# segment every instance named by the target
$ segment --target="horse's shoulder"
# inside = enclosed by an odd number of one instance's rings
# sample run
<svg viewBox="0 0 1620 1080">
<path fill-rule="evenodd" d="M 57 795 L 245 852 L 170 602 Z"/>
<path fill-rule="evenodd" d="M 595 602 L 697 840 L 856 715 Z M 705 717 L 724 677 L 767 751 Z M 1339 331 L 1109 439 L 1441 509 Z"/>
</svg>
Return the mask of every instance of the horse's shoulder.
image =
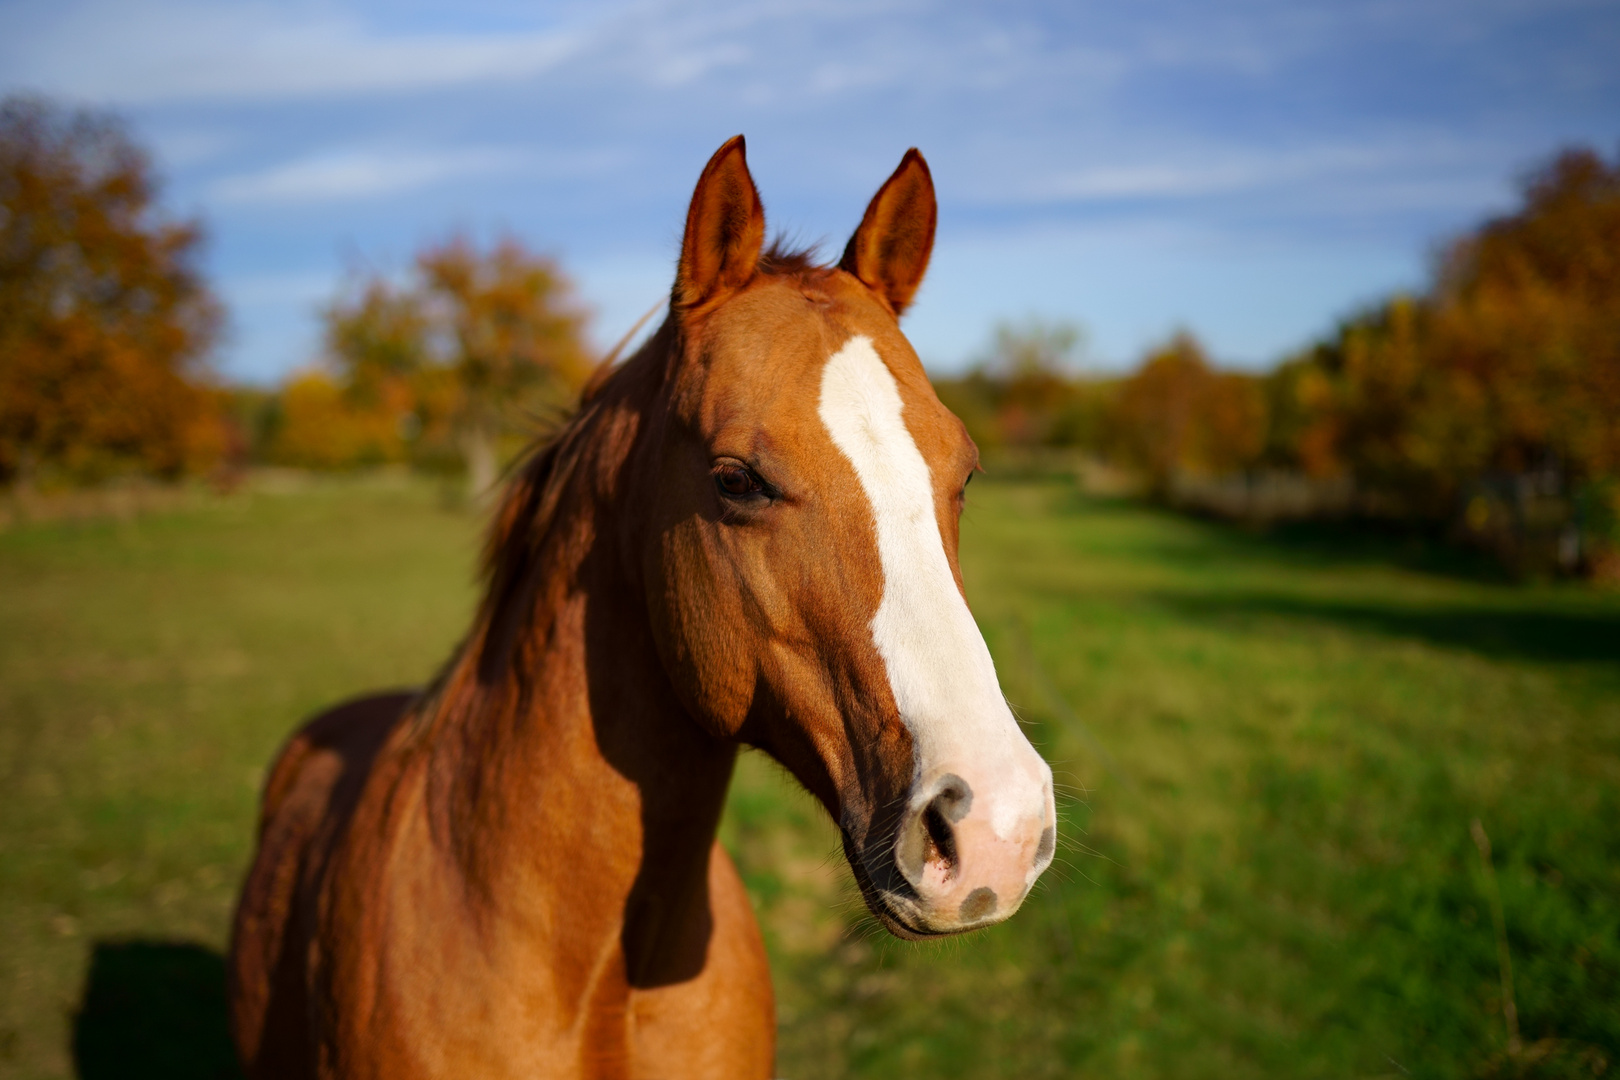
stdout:
<svg viewBox="0 0 1620 1080">
<path fill-rule="evenodd" d="M 346 777 L 356 780 L 369 773 L 373 761 L 414 700 L 414 691 L 395 691 L 356 698 L 333 707 L 311 718 L 291 737 L 278 756 L 265 785 L 261 815 L 261 831 L 294 804 L 314 801 L 324 809 L 334 786 Z"/>
</svg>

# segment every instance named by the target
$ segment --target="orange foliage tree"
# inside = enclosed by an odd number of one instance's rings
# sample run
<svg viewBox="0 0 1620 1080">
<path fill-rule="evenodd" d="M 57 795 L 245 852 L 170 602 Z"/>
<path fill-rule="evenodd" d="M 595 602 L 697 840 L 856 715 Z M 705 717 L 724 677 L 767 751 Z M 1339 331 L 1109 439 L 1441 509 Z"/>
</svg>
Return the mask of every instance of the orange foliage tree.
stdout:
<svg viewBox="0 0 1620 1080">
<path fill-rule="evenodd" d="M 1519 211 L 1491 221 L 1447 247 L 1430 290 L 1418 297 L 1397 297 L 1342 324 L 1336 334 L 1278 370 L 1272 396 L 1284 406 L 1297 461 L 1312 472 L 1348 471 L 1392 513 L 1428 518 L 1453 516 L 1462 498 L 1489 481 L 1575 506 L 1597 492 L 1610 504 L 1620 473 L 1620 159 L 1611 165 L 1589 150 L 1570 150 L 1530 177 Z"/>
<path fill-rule="evenodd" d="M 115 118 L 84 112 L 66 112 L 37 98 L 11 97 L 0 103 L 0 483 L 33 483 L 42 478 L 97 479 L 117 472 L 144 471 L 170 476 L 205 468 L 223 453 L 226 439 L 217 396 L 206 384 L 204 361 L 219 326 L 220 310 L 196 266 L 202 231 L 197 223 L 166 220 L 154 207 L 157 186 L 149 160 Z"/>
<path fill-rule="evenodd" d="M 1344 323 L 1334 337 L 1311 348 L 1301 362 L 1284 366 L 1277 377 L 1289 381 L 1296 407 L 1305 418 L 1295 432 L 1297 457 L 1307 472 L 1322 476 L 1350 471 L 1366 490 L 1379 492 L 1403 513 L 1445 507 L 1460 478 L 1481 471 L 1489 457 L 1492 431 L 1484 414 L 1481 387 L 1462 370 L 1438 360 L 1434 316 L 1429 303 L 1402 295 Z"/>
<path fill-rule="evenodd" d="M 1140 368 L 1121 383 L 1111 417 L 1114 444 L 1124 460 L 1141 470 L 1155 494 L 1165 494 L 1176 472 L 1216 476 L 1245 469 L 1257 463 L 1267 443 L 1267 406 L 1258 380 L 1248 375 L 1213 370 L 1201 345 L 1189 334 L 1181 333 L 1147 357 Z"/>
<path fill-rule="evenodd" d="M 413 279 L 401 286 L 373 275 L 325 311 L 327 351 L 342 377 L 349 407 L 359 411 L 382 409 L 394 415 L 399 439 L 409 436 L 425 448 L 452 443 L 467 467 L 470 490 L 481 495 L 494 483 L 501 437 L 533 431 L 535 415 L 567 406 L 590 372 L 589 354 L 583 340 L 585 316 L 569 280 L 554 260 L 531 253 L 513 238 L 504 238 L 484 252 L 463 236 L 425 249 L 417 258 Z"/>
<path fill-rule="evenodd" d="M 1525 205 L 1518 213 L 1487 223 L 1479 232 L 1453 245 L 1442 265 L 1433 300 L 1438 359 L 1472 387 L 1492 432 L 1488 465 L 1503 472 L 1555 467 L 1576 480 L 1620 473 L 1620 157 L 1611 165 L 1586 149 L 1562 153 L 1525 185 Z"/>
</svg>

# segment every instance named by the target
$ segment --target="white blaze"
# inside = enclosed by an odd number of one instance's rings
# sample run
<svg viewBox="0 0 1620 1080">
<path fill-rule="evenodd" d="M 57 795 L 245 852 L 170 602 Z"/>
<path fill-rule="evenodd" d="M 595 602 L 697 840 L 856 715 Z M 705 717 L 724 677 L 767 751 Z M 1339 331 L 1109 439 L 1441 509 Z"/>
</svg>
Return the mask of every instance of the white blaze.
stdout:
<svg viewBox="0 0 1620 1080">
<path fill-rule="evenodd" d="M 825 363 L 818 412 L 835 445 L 851 463 L 872 508 L 883 576 L 883 596 L 871 626 L 875 646 L 884 662 L 899 714 L 913 737 L 919 780 L 938 768 L 961 768 L 965 762 L 996 773 L 1022 755 L 1034 755 L 1001 694 L 992 658 L 953 577 L 939 529 L 929 468 L 904 422 L 903 405 L 895 379 L 867 336 L 854 336 Z M 998 836 L 1009 836 L 1018 820 L 1016 799 L 991 799 L 991 827 Z"/>
</svg>

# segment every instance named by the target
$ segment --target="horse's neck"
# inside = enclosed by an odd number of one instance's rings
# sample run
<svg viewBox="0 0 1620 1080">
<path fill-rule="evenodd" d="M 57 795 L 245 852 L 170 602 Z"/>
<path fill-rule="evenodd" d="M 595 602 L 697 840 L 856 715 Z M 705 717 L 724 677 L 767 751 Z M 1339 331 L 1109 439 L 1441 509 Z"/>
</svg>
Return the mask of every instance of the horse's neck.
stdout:
<svg viewBox="0 0 1620 1080">
<path fill-rule="evenodd" d="M 603 501 L 591 497 L 580 468 L 526 582 L 521 628 L 493 667 L 478 654 L 493 628 L 485 622 L 446 680 L 441 709 L 462 710 L 437 724 L 428 809 L 479 903 L 520 920 L 556 927 L 574 949 L 592 950 L 622 942 L 631 982 L 690 976 L 692 930 L 707 921 L 706 878 L 709 856 L 734 758 L 734 748 L 703 733 L 677 701 L 658 657 L 642 598 L 613 545 L 619 531 Z"/>
</svg>

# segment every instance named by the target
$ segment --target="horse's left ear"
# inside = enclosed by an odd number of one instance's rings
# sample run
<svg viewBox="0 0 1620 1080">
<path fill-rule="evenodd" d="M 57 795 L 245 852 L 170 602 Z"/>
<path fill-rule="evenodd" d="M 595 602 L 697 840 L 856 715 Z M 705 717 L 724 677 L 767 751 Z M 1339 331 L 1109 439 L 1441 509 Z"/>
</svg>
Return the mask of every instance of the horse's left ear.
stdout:
<svg viewBox="0 0 1620 1080">
<path fill-rule="evenodd" d="M 846 247 L 839 267 L 858 278 L 882 298 L 897 316 L 909 305 L 927 270 L 936 227 L 937 207 L 930 171 L 922 155 L 913 147 L 869 204 L 862 221 Z"/>
</svg>

